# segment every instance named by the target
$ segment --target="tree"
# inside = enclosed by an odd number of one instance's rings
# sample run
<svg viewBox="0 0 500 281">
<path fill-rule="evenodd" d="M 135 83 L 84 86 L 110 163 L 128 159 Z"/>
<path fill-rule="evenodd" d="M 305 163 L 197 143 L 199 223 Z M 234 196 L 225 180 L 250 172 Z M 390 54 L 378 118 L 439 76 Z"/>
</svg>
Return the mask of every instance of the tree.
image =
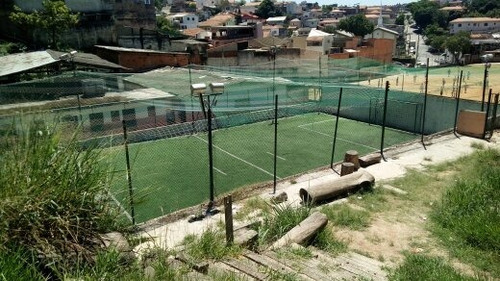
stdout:
<svg viewBox="0 0 500 281">
<path fill-rule="evenodd" d="M 181 34 L 180 30 L 179 32 L 180 27 L 165 18 L 166 17 L 159 16 L 156 19 L 157 25 L 157 29 L 168 34 L 169 36 L 174 37 L 179 37 Z"/>
<path fill-rule="evenodd" d="M 57 48 L 57 38 L 64 32 L 75 26 L 79 20 L 79 15 L 71 12 L 71 11 L 62 0 L 44 0 L 42 3 L 43 9 L 39 11 L 35 11 L 32 13 L 24 13 L 19 7 L 15 6 L 13 11 L 8 17 L 14 22 L 22 25 L 24 24 L 36 29 L 41 29 L 51 33 L 51 43 L 53 48 Z"/>
<path fill-rule="evenodd" d="M 447 18 L 447 14 L 439 9 L 440 7 L 438 3 L 431 1 L 425 0 L 421 0 L 421 1 L 408 4 L 408 6 L 412 14 L 413 18 L 415 22 L 421 29 L 425 29 L 429 25 L 433 24 L 437 24 L 442 27 L 446 28 L 448 24 Z"/>
<path fill-rule="evenodd" d="M 281 15 L 280 11 L 276 8 L 273 1 L 269 0 L 263 0 L 259 5 L 255 13 L 258 16 L 265 19 L 275 16 L 279 16 Z"/>
<path fill-rule="evenodd" d="M 331 25 L 327 25 L 327 27 L 326 25 L 323 31 L 327 33 L 333 34 L 336 30 L 336 27 L 335 27 Z"/>
<path fill-rule="evenodd" d="M 457 63 L 462 54 L 466 53 L 470 50 L 471 46 L 470 38 L 470 34 L 466 32 L 462 31 L 461 31 L 447 38 L 444 44 L 448 51 L 453 54 Z"/>
<path fill-rule="evenodd" d="M 363 37 L 364 36 L 374 31 L 374 24 L 369 21 L 364 15 L 360 14 L 353 16 L 340 20 L 340 21 L 337 27 L 342 30 L 353 33 L 354 35 Z"/>
<path fill-rule="evenodd" d="M 430 40 L 429 45 L 437 51 L 439 52 L 443 52 L 445 48 L 445 43 L 448 37 L 449 36 L 443 35 L 439 35 L 437 36 L 433 36 Z"/>
<path fill-rule="evenodd" d="M 404 25 L 405 23 L 405 15 L 403 14 L 399 14 L 395 21 L 395 24 L 400 25 Z"/>
</svg>

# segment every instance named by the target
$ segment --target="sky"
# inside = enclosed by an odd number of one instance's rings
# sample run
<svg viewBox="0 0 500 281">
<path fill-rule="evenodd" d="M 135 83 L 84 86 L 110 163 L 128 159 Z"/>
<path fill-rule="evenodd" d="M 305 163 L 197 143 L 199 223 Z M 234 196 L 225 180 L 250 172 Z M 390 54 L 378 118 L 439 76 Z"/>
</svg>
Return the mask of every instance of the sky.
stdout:
<svg viewBox="0 0 500 281">
<path fill-rule="evenodd" d="M 307 2 L 313 2 L 311 3 L 317 2 L 321 5 L 328 5 L 332 4 L 345 5 L 351 6 L 359 3 L 361 5 L 365 5 L 369 6 L 380 5 L 381 1 L 379 0 L 307 0 Z M 411 2 L 415 2 L 417 0 L 382 0 L 382 4 L 385 5 L 394 5 L 399 3 L 402 4 Z M 296 0 L 297 4 L 301 2 L 301 0 Z"/>
</svg>

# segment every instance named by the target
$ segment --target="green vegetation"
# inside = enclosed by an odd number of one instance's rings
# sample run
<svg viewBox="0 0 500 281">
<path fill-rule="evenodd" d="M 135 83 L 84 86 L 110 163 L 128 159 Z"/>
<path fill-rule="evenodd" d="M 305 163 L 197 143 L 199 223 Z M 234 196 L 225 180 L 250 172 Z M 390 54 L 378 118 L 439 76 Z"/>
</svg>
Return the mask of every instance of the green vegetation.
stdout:
<svg viewBox="0 0 500 281">
<path fill-rule="evenodd" d="M 349 17 L 346 18 L 339 21 L 337 28 L 345 31 L 350 32 L 357 36 L 361 36 L 362 37 L 373 32 L 374 28 L 374 24 L 369 21 L 363 14 L 357 14 L 357 15 Z"/>
<path fill-rule="evenodd" d="M 92 262 L 91 256 L 96 253 L 100 247 L 98 235 L 118 227 L 115 222 L 118 213 L 110 203 L 108 188 L 108 167 L 99 150 L 81 150 L 74 135 L 68 139 L 63 139 L 57 128 L 38 122 L 24 127 L 22 131 L 8 131 L 1 137 L 0 154 L 0 218 L 0 250 L 4 255 L 1 262 L 8 262 L 5 257 L 10 256 L 15 260 L 24 260 L 39 271 L 43 265 L 51 264 L 55 271 L 61 268 L 73 268 Z M 27 275 L 31 272 L 27 266 Z"/>
<path fill-rule="evenodd" d="M 241 252 L 241 248 L 234 246 L 226 246 L 225 237 L 224 232 L 210 229 L 202 233 L 200 237 L 193 236 L 193 235 L 185 237 L 184 244 L 186 247 L 186 252 L 196 261 L 206 260 L 209 259 L 216 260 L 220 260 L 225 258 L 229 256 L 233 256 L 237 255 Z"/>
<path fill-rule="evenodd" d="M 13 11 L 9 17 L 11 21 L 20 25 L 27 25 L 35 29 L 41 29 L 51 34 L 51 48 L 59 48 L 58 40 L 59 35 L 73 27 L 78 23 L 79 15 L 72 13 L 70 9 L 66 5 L 64 1 L 58 0 L 44 0 L 42 3 L 43 9 L 39 11 L 35 11 L 31 13 L 24 13 L 19 7 L 15 6 Z"/>
<path fill-rule="evenodd" d="M 469 160 L 467 165 L 475 168 L 465 170 L 464 174 L 448 189 L 432 213 L 432 217 L 436 224 L 433 230 L 442 240 L 452 253 L 460 259 L 473 264 L 483 270 L 490 272 L 496 277 L 500 277 L 500 258 L 498 254 L 500 250 L 500 211 L 498 203 L 500 199 L 499 189 L 500 185 L 500 151 L 496 150 L 486 149 L 477 151 Z"/>
<path fill-rule="evenodd" d="M 26 46 L 25 46 L 21 43 L 4 42 L 0 41 L 0 56 L 4 56 L 10 54 L 17 53 L 21 52 L 26 49 Z"/>
<path fill-rule="evenodd" d="M 266 19 L 270 17 L 281 16 L 281 10 L 277 9 L 273 1 L 269 0 L 264 0 L 262 1 L 261 1 L 256 11 L 255 10 L 255 14 L 261 18 Z"/>
<path fill-rule="evenodd" d="M 157 28 L 158 30 L 167 34 L 173 37 L 177 37 L 181 36 L 180 27 L 178 24 L 176 24 L 162 16 L 158 16 L 156 19 Z"/>
<path fill-rule="evenodd" d="M 260 245 L 266 245 L 280 238 L 287 232 L 297 225 L 303 220 L 308 217 L 310 208 L 301 206 L 296 208 L 288 204 L 278 205 L 273 206 L 271 213 L 264 214 L 264 220 L 262 224 L 258 229 L 259 235 L 259 239 Z"/>
<path fill-rule="evenodd" d="M 354 230 L 361 230 L 369 226 L 370 222 L 370 213 L 364 210 L 356 210 L 349 206 L 342 204 L 343 205 L 323 207 L 321 210 L 328 218 L 330 222 L 334 225 L 342 226 Z"/>
<path fill-rule="evenodd" d="M 453 268 L 444 262 L 442 258 L 428 256 L 416 254 L 408 254 L 405 259 L 404 263 L 399 266 L 394 272 L 392 272 L 389 279 L 395 281 L 413 281 L 422 280 L 445 281 L 452 280 L 461 281 L 477 280 L 477 279 L 460 274 Z"/>
<path fill-rule="evenodd" d="M 330 222 L 321 232 L 320 231 L 311 243 L 316 247 L 333 255 L 337 255 L 341 253 L 346 252 L 348 248 L 348 242 L 340 240 L 336 238 L 332 230 Z"/>
</svg>

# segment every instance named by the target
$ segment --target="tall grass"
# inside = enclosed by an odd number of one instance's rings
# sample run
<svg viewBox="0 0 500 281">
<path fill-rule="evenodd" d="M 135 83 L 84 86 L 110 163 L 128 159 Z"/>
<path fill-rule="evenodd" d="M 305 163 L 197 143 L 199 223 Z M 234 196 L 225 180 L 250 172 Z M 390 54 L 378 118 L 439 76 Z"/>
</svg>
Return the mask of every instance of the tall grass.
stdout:
<svg viewBox="0 0 500 281">
<path fill-rule="evenodd" d="M 98 149 L 81 149 L 75 136 L 63 138 L 56 127 L 39 122 L 29 124 L 25 128 L 7 131 L 3 137 L 0 152 L 0 251 L 10 251 L 17 248 L 23 248 L 32 253 L 44 264 L 60 263 L 69 266 L 73 261 L 82 260 L 91 261 L 93 255 L 99 247 L 98 234 L 116 227 L 114 221 L 116 213 L 108 198 L 108 171 Z"/>
<path fill-rule="evenodd" d="M 434 230 L 450 248 L 455 255 L 472 263 L 481 269 L 489 271 L 496 277 L 500 277 L 500 229 L 500 151 L 490 149 L 477 151 L 469 160 L 467 165 L 469 169 L 449 188 L 435 208 L 431 216 L 437 226 Z"/>
<path fill-rule="evenodd" d="M 272 207 L 272 211 L 264 214 L 264 219 L 262 225 L 258 228 L 259 236 L 259 244 L 264 245 L 271 242 L 279 239 L 287 232 L 297 225 L 303 220 L 308 217 L 311 208 L 302 206 L 296 208 L 288 204 L 280 204 Z"/>
</svg>

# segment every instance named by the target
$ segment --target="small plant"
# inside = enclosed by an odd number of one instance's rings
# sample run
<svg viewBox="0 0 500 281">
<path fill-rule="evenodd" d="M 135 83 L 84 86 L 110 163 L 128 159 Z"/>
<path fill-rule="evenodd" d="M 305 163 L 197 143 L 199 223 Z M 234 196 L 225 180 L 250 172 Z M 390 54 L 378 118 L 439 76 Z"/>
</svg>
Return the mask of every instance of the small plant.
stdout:
<svg viewBox="0 0 500 281">
<path fill-rule="evenodd" d="M 289 257 L 298 257 L 308 259 L 313 257 L 313 255 L 310 249 L 303 247 L 291 247 L 287 248 L 281 249 L 277 252 L 278 257 L 284 256 Z"/>
<path fill-rule="evenodd" d="M 481 150 L 485 148 L 483 143 L 476 142 L 472 142 L 470 146 L 475 149 Z"/>
<path fill-rule="evenodd" d="M 347 227 L 353 230 L 360 230 L 365 228 L 369 226 L 370 220 L 370 216 L 369 212 L 362 210 L 355 210 L 348 206 L 343 205 L 339 206 L 333 206 L 323 207 L 321 210 L 328 218 L 330 222 L 335 225 Z"/>
<path fill-rule="evenodd" d="M 208 229 L 207 231 L 203 232 L 201 236 L 197 238 L 193 236 L 188 236 L 184 239 L 184 243 L 188 254 L 197 261 L 206 259 L 221 260 L 228 256 L 233 256 L 238 254 L 241 252 L 241 248 L 234 246 L 226 246 L 225 237 L 222 232 L 216 231 L 212 229 Z"/>
<path fill-rule="evenodd" d="M 327 225 L 322 231 L 318 233 L 314 240 L 312 241 L 312 245 L 331 254 L 336 255 L 347 251 L 348 246 L 346 242 L 337 239 L 334 234 L 332 230 L 330 225 Z"/>
</svg>

